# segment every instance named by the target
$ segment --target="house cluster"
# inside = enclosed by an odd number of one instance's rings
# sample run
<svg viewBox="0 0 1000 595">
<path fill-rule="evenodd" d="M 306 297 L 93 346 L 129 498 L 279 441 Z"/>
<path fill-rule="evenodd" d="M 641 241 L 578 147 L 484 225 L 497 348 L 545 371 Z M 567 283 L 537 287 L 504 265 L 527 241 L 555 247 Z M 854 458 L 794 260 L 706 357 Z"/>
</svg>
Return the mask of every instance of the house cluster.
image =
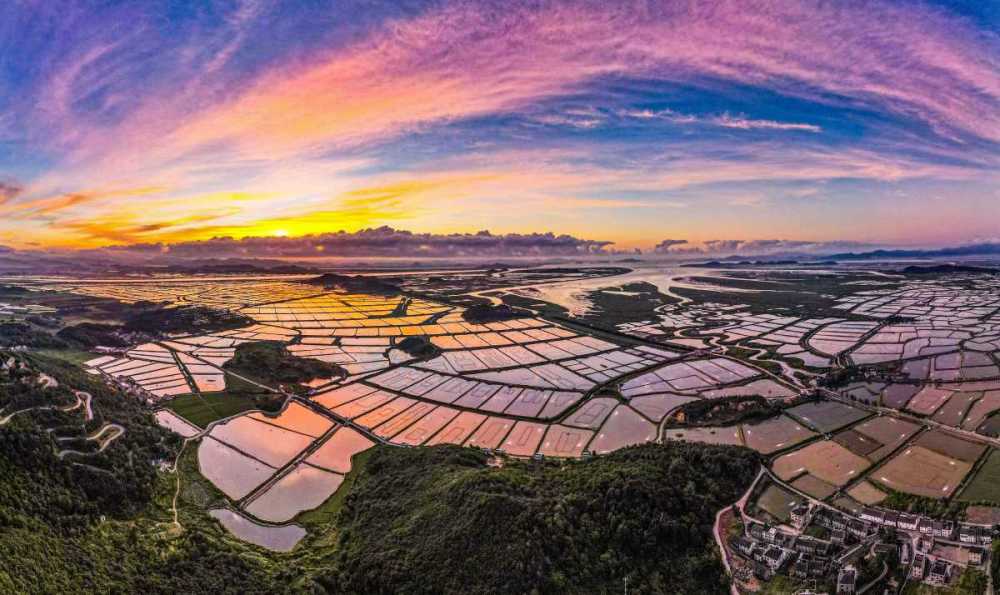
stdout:
<svg viewBox="0 0 1000 595">
<path fill-rule="evenodd" d="M 888 510 L 866 507 L 861 511 L 860 518 L 873 524 L 930 537 L 946 541 L 957 541 L 963 545 L 989 547 L 992 543 L 995 531 L 993 526 L 988 526 L 964 523 L 956 523 L 946 520 L 937 520 L 911 514 Z"/>
<path fill-rule="evenodd" d="M 913 541 L 904 541 L 900 546 L 900 564 L 909 565 L 909 580 L 922 581 L 933 586 L 947 585 L 955 572 L 956 561 L 933 554 L 935 542 L 959 546 L 964 552 L 964 559 L 968 565 L 980 565 L 984 563 L 987 549 L 991 546 L 994 535 L 994 527 L 932 519 L 917 515 L 869 507 L 865 507 L 859 515 L 864 522 L 894 530 L 909 533 Z"/>
<path fill-rule="evenodd" d="M 860 519 L 872 524 L 902 531 L 915 532 L 925 535 L 946 540 L 952 540 L 958 528 L 954 522 L 946 520 L 937 520 L 907 513 L 870 507 L 861 509 Z M 992 532 L 986 542 L 987 546 L 992 538 Z"/>
<path fill-rule="evenodd" d="M 801 579 L 823 579 L 833 574 L 833 556 L 841 548 L 830 541 L 804 535 L 784 532 L 773 526 L 757 523 L 751 523 L 747 526 L 745 534 L 734 537 L 730 542 L 730 549 L 753 563 L 755 575 L 764 580 L 768 580 L 778 573 L 783 573 Z"/>
<path fill-rule="evenodd" d="M 791 520 L 794 527 L 803 531 L 810 523 L 829 530 L 832 543 L 842 546 L 867 539 L 876 534 L 878 530 L 876 525 L 866 521 L 860 520 L 826 508 L 813 508 L 804 504 L 797 507 L 791 511 Z"/>
<path fill-rule="evenodd" d="M 752 521 L 746 525 L 744 533 L 733 538 L 729 542 L 730 550 L 748 561 L 754 575 L 761 580 L 769 580 L 776 574 L 784 574 L 801 581 L 834 586 L 837 594 L 853 594 L 860 587 L 861 573 L 855 563 L 869 552 L 898 551 L 900 564 L 907 569 L 909 579 L 937 586 L 949 584 L 962 570 L 962 565 L 984 565 L 994 534 L 992 527 L 932 519 L 918 515 L 870 507 L 862 509 L 856 517 L 822 506 L 801 504 L 790 511 L 790 524 L 794 531 Z"/>
</svg>

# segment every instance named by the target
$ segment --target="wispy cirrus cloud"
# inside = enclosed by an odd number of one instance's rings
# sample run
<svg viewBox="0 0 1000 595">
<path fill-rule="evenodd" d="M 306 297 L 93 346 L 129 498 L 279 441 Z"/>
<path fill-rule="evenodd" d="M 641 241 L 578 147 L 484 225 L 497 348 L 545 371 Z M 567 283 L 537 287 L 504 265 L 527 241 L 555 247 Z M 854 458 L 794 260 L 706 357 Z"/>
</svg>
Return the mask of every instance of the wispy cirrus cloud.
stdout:
<svg viewBox="0 0 1000 595">
<path fill-rule="evenodd" d="M 619 115 L 629 118 L 644 120 L 658 119 L 678 124 L 698 124 L 745 130 L 776 130 L 799 131 L 818 133 L 823 130 L 820 126 L 812 124 L 749 118 L 745 116 L 726 113 L 716 115 L 702 116 L 680 113 L 673 110 L 630 109 L 621 111 Z"/>
</svg>

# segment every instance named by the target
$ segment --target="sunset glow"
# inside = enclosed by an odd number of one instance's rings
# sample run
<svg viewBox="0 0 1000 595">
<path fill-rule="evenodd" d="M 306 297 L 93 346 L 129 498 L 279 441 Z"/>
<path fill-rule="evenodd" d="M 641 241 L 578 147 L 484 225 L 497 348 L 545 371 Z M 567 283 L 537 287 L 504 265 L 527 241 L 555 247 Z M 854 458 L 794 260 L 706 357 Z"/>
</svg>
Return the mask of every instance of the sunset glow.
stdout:
<svg viewBox="0 0 1000 595">
<path fill-rule="evenodd" d="M 167 3 L 110 3 L 90 10 L 81 3 L 5 3 L 0 8 L 0 53 L 0 244 L 16 248 L 76 248 L 253 236 L 284 238 L 389 225 L 418 232 L 547 232 L 615 242 L 616 249 L 650 248 L 667 238 L 691 241 L 781 239 L 890 245 L 944 245 L 995 239 L 1000 225 L 997 184 L 1000 138 L 1000 79 L 996 11 L 977 3 L 757 1 L 749 2 L 476 2 L 469 0 L 406 3 L 339 2 L 289 6 L 260 0 L 244 0 L 175 10 Z"/>
</svg>

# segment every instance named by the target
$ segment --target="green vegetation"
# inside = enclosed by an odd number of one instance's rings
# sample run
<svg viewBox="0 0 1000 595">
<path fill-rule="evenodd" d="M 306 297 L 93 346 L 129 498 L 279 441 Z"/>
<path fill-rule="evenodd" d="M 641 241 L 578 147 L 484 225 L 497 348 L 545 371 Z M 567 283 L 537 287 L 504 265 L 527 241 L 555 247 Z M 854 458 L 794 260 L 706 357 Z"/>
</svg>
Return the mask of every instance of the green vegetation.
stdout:
<svg viewBox="0 0 1000 595">
<path fill-rule="evenodd" d="M 788 595 L 792 593 L 796 593 L 807 587 L 807 584 L 794 578 L 781 574 L 775 576 L 770 580 L 761 584 L 761 590 L 757 591 L 757 595 Z M 812 586 L 812 580 L 808 585 Z"/>
<path fill-rule="evenodd" d="M 629 448 L 586 462 L 536 464 L 510 461 L 501 469 L 486 467 L 486 454 L 450 446 L 414 449 L 377 448 L 366 462 L 340 512 L 336 571 L 321 574 L 317 581 L 334 592 L 481 593 L 510 592 L 599 592 L 618 589 L 627 575 L 633 592 L 726 593 L 725 577 L 710 535 L 715 511 L 738 498 L 756 473 L 757 456 L 746 449 L 673 443 Z"/>
<path fill-rule="evenodd" d="M 890 509 L 915 513 L 938 518 L 961 519 L 968 503 L 955 500 L 944 500 L 924 497 L 896 491 L 877 481 L 873 481 L 880 490 L 887 493 L 888 497 L 878 505 Z"/>
<path fill-rule="evenodd" d="M 956 592 L 965 595 L 965 594 L 972 595 L 986 593 L 988 585 L 988 578 L 986 574 L 974 568 L 967 568 L 960 576 L 956 588 Z"/>
<path fill-rule="evenodd" d="M 672 414 L 668 421 L 668 427 L 673 427 L 730 425 L 743 421 L 750 421 L 768 418 L 781 412 L 781 408 L 777 402 L 768 400 L 758 395 L 750 396 L 735 396 L 693 401 L 680 406 L 677 411 Z"/>
<path fill-rule="evenodd" d="M 280 589 L 251 551 L 221 538 L 220 529 L 196 530 L 179 534 L 171 529 L 168 506 L 173 494 L 173 481 L 157 472 L 157 461 L 172 460 L 179 446 L 178 438 L 157 426 L 146 408 L 65 361 L 34 353 L 19 358 L 25 365 L 0 377 L 0 408 L 13 401 L 62 405 L 73 401 L 69 386 L 92 393 L 95 419 L 85 423 L 82 411 L 36 410 L 21 414 L 0 428 L 0 592 L 260 592 Z M 126 433 L 102 454 L 57 458 L 53 436 L 89 433 L 108 422 L 123 425 Z M 59 381 L 58 388 L 42 388 L 29 380 L 42 371 Z"/>
<path fill-rule="evenodd" d="M 739 359 L 749 364 L 763 369 L 773 374 L 781 376 L 784 371 L 779 363 L 765 359 L 752 359 L 758 352 L 765 351 L 763 357 L 770 357 L 775 354 L 763 349 L 750 349 L 733 345 L 725 345 L 726 355 Z"/>
<path fill-rule="evenodd" d="M 973 568 L 968 568 L 962 572 L 952 585 L 944 587 L 935 587 L 922 583 L 908 582 L 904 590 L 902 591 L 903 595 L 981 595 L 987 592 L 987 576 L 982 572 Z"/>
<path fill-rule="evenodd" d="M 57 309 L 57 316 L 64 319 L 81 320 L 118 320 L 130 312 L 132 306 L 113 299 L 95 297 L 65 292 L 51 291 L 30 291 L 21 287 L 9 286 L 0 286 L 0 301 L 21 306 L 35 304 Z"/>
<path fill-rule="evenodd" d="M 899 567 L 899 556 L 896 548 L 889 551 L 880 551 L 876 554 L 871 556 L 867 556 L 858 561 L 857 566 L 858 572 L 857 585 L 859 588 L 869 584 L 879 578 L 885 570 L 886 572 L 882 579 L 882 585 L 892 576 L 891 570 Z M 880 592 L 884 590 L 873 586 L 873 592 Z"/>
<path fill-rule="evenodd" d="M 411 336 L 405 338 L 396 345 L 397 348 L 418 359 L 431 359 L 441 354 L 441 350 L 424 336 Z"/>
<path fill-rule="evenodd" d="M 750 510 L 751 514 L 758 514 L 763 513 L 779 522 L 787 522 L 790 517 L 790 511 L 804 501 L 801 497 L 777 484 L 770 481 L 763 481 L 754 489 L 758 494 L 750 498 L 751 506 Z"/>
<path fill-rule="evenodd" d="M 1000 454 L 995 450 L 991 450 L 972 478 L 960 494 L 959 499 L 966 502 L 972 502 L 988 504 L 1000 504 Z"/>
<path fill-rule="evenodd" d="M 223 366 L 225 370 L 235 373 L 267 386 L 275 387 L 285 385 L 294 390 L 302 390 L 299 384 L 318 378 L 346 377 L 346 371 L 338 365 L 307 358 L 300 358 L 291 354 L 283 343 L 270 341 L 238 344 L 233 358 Z"/>
<path fill-rule="evenodd" d="M 226 374 L 227 389 L 221 392 L 207 393 L 196 393 L 178 396 L 166 402 L 165 406 L 195 425 L 204 428 L 209 424 L 220 419 L 227 418 L 247 410 L 256 409 L 274 413 L 280 411 L 284 404 L 285 398 L 284 394 L 272 392 L 232 374 Z"/>
<path fill-rule="evenodd" d="M 338 491 L 318 508 L 303 513 L 294 520 L 304 526 L 315 528 L 319 530 L 323 527 L 334 526 L 349 494 L 353 492 L 353 486 L 375 450 L 369 449 L 356 454 L 352 459 L 352 469 L 346 476 Z"/>
<path fill-rule="evenodd" d="M 362 275 L 350 276 L 331 273 L 327 273 L 301 282 L 305 284 L 320 286 L 327 290 L 339 289 L 350 292 L 386 295 L 394 295 L 400 293 L 400 286 L 391 279 Z"/>
<path fill-rule="evenodd" d="M 154 305 L 137 308 L 125 321 L 123 331 L 131 333 L 145 333 L 151 335 L 208 333 L 234 329 L 253 324 L 253 320 L 238 313 L 200 306 L 166 307 Z"/>
<path fill-rule="evenodd" d="M 510 293 L 503 293 L 501 299 L 504 304 L 517 308 L 523 308 L 535 311 L 544 316 L 564 316 L 568 315 L 568 310 L 562 306 L 541 300 Z"/>
<path fill-rule="evenodd" d="M 994 540 L 991 546 L 990 557 L 990 574 L 995 585 L 1000 579 L 1000 540 Z"/>
<path fill-rule="evenodd" d="M 93 359 L 98 356 L 93 353 L 82 350 L 68 349 L 38 349 L 33 351 L 43 357 L 60 360 L 75 365 L 81 365 L 85 362 Z"/>
<path fill-rule="evenodd" d="M 656 319 L 656 309 L 667 304 L 677 303 L 676 299 L 660 292 L 657 286 L 647 282 L 634 282 L 617 287 L 609 287 L 589 292 L 586 297 L 594 306 L 581 318 L 588 323 L 610 329 L 616 329 L 619 324 L 638 322 Z"/>
<path fill-rule="evenodd" d="M 505 304 L 494 305 L 488 303 L 471 306 L 462 312 L 462 318 L 471 323 L 481 324 L 491 322 L 497 322 L 519 318 L 530 317 L 532 312 Z"/>
<path fill-rule="evenodd" d="M 30 528 L 43 521 L 60 528 L 72 528 L 94 520 L 101 514 L 112 516 L 132 514 L 149 499 L 156 473 L 151 462 L 168 456 L 175 442 L 155 424 L 147 410 L 135 400 L 127 399 L 68 363 L 33 354 L 20 360 L 24 364 L 17 371 L 3 373 L 0 407 L 10 406 L 11 410 L 28 407 L 65 406 L 77 402 L 69 386 L 91 393 L 94 419 L 86 422 L 81 407 L 71 411 L 39 409 L 20 414 L 11 423 L 0 427 L 0 517 L 0 527 Z M 66 463 L 56 457 L 56 437 L 77 438 L 91 433 L 107 423 L 118 423 L 127 430 L 113 447 L 80 461 L 74 456 Z M 39 373 L 44 373 L 57 380 L 60 386 L 43 388 L 29 380 Z"/>
<path fill-rule="evenodd" d="M 89 349 L 100 345 L 108 347 L 121 347 L 169 335 L 196 333 L 208 333 L 238 328 L 252 324 L 252 320 L 240 314 L 198 306 L 188 306 L 176 308 L 145 302 L 141 302 L 132 306 L 128 312 L 119 312 L 115 319 L 121 320 L 121 324 L 84 320 L 61 329 L 56 335 L 64 344 Z"/>
<path fill-rule="evenodd" d="M 56 335 L 70 344 L 80 346 L 84 348 L 91 348 L 99 346 L 116 347 L 126 347 L 129 343 L 122 335 L 122 329 L 121 325 L 113 325 L 88 322 L 84 322 L 79 324 L 63 328 Z"/>
<path fill-rule="evenodd" d="M 66 347 L 66 343 L 48 332 L 39 329 L 32 325 L 25 322 L 8 322 L 0 324 L 0 347 L 23 346 L 33 348 L 42 348 L 55 349 Z"/>
<path fill-rule="evenodd" d="M 672 292 L 700 303 L 710 302 L 729 305 L 745 305 L 754 314 L 782 312 L 804 317 L 823 317 L 832 316 L 851 319 L 870 320 L 835 308 L 837 298 L 851 293 L 857 289 L 851 283 L 861 281 L 877 281 L 890 288 L 893 284 L 884 278 L 862 273 L 847 273 L 836 275 L 817 275 L 804 270 L 800 272 L 773 271 L 729 273 L 730 277 L 723 279 L 716 277 L 692 277 L 695 281 L 744 291 L 730 291 L 681 287 L 672 288 Z"/>
<path fill-rule="evenodd" d="M 251 398 L 239 394 L 221 393 L 207 393 L 183 395 L 173 398 L 165 406 L 193 424 L 202 428 L 217 420 L 226 418 L 247 410 L 259 408 L 256 402 Z"/>
</svg>

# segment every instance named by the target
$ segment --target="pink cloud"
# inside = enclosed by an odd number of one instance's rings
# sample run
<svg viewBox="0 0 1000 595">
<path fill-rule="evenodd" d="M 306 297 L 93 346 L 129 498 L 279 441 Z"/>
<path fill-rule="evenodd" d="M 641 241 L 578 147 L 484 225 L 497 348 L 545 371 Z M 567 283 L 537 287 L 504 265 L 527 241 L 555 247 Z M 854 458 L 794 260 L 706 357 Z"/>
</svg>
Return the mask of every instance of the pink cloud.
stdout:
<svg viewBox="0 0 1000 595">
<path fill-rule="evenodd" d="M 1000 77 L 988 57 L 997 47 L 997 38 L 975 30 L 956 18 L 916 4 L 901 6 L 877 3 L 826 3 L 803 0 L 775 1 L 681 2 L 654 4 L 638 1 L 617 3 L 511 2 L 495 8 L 461 1 L 412 19 L 390 22 L 355 44 L 280 65 L 261 76 L 241 83 L 219 100 L 212 85 L 210 97 L 155 92 L 145 106 L 113 131 L 119 146 L 156 138 L 150 158 L 170 160 L 208 148 L 228 147 L 242 155 L 293 155 L 354 146 L 391 137 L 429 124 L 518 109 L 539 100 L 577 91 L 600 76 L 636 76 L 695 82 L 710 77 L 773 88 L 781 92 L 826 102 L 839 95 L 875 108 L 918 118 L 938 129 L 1000 141 Z M 724 116 L 714 122 L 720 126 L 818 131 L 813 125 Z M 224 60 L 233 49 L 225 48 L 218 59 Z"/>
</svg>

